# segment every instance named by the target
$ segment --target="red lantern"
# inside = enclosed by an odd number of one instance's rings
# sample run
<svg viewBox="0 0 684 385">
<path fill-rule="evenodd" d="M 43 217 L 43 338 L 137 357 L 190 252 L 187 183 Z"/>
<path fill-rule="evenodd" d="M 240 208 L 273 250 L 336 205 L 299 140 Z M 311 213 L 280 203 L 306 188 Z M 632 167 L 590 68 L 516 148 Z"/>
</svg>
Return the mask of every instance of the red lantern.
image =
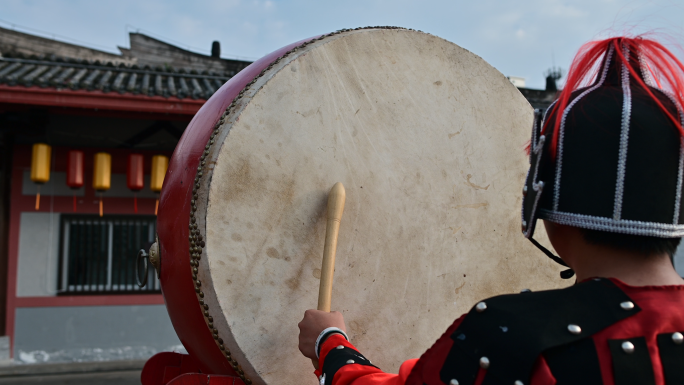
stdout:
<svg viewBox="0 0 684 385">
<path fill-rule="evenodd" d="M 75 150 L 68 151 L 67 168 L 67 184 L 71 189 L 76 190 L 81 188 L 84 184 L 84 155 L 83 151 Z M 73 200 L 73 211 L 77 212 L 77 203 L 76 194 L 74 190 Z"/>
<path fill-rule="evenodd" d="M 137 203 L 137 192 L 143 189 L 144 185 L 143 170 L 143 155 L 139 154 L 131 154 L 128 156 L 127 173 L 127 185 L 130 190 L 134 191 L 134 212 L 137 213 L 138 212 Z"/>
</svg>

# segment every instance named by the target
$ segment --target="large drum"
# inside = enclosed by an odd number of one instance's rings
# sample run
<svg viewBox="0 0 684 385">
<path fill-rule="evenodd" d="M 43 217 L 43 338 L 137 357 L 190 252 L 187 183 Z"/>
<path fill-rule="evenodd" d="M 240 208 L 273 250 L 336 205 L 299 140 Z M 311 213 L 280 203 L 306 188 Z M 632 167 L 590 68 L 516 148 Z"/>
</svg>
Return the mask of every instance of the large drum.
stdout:
<svg viewBox="0 0 684 385">
<path fill-rule="evenodd" d="M 316 308 L 324 237 L 327 191 L 339 180 L 346 188 L 346 206 L 340 229 L 332 302 L 333 309 L 344 312 L 350 340 L 383 370 L 396 372 L 401 362 L 424 352 L 458 316 L 482 298 L 518 290 L 560 287 L 559 268 L 521 236 L 520 219 L 521 190 L 527 165 L 524 151 L 534 112 L 523 96 L 502 74 L 472 53 L 438 37 L 417 31 L 395 28 L 370 28 L 341 31 L 290 45 L 253 63 L 217 91 L 193 119 L 175 150 L 162 191 L 158 222 L 161 257 L 161 285 L 174 328 L 188 352 L 199 360 L 207 373 L 241 375 L 247 384 L 316 384 L 310 361 L 298 353 L 298 324 L 305 309 Z"/>
</svg>

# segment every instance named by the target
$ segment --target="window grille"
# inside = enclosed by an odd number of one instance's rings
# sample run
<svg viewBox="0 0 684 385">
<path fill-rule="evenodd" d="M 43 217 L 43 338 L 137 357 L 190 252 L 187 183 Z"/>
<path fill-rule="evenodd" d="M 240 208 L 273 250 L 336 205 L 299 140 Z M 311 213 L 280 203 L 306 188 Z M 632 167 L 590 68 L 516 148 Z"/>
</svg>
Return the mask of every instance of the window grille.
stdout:
<svg viewBox="0 0 684 385">
<path fill-rule="evenodd" d="M 148 250 L 154 239 L 156 232 L 156 216 L 138 216 L 106 215 L 102 217 L 95 215 L 81 215 L 61 214 L 61 242 L 59 281 L 60 285 L 59 294 L 66 294 L 143 293 L 160 292 L 160 285 L 153 266 L 149 266 L 147 285 L 142 288 L 138 287 L 136 277 L 136 257 L 140 249 Z M 140 274 L 145 270 L 141 264 Z"/>
</svg>

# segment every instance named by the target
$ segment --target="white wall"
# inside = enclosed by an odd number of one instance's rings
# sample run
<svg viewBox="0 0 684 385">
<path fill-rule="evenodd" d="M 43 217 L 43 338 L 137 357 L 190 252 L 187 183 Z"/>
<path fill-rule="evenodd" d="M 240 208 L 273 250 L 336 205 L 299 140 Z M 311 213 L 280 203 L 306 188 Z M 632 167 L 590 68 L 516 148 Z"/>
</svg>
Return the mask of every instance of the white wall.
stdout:
<svg viewBox="0 0 684 385">
<path fill-rule="evenodd" d="M 17 297 L 56 296 L 58 273 L 59 249 L 59 225 L 60 215 L 56 213 L 46 213 L 22 212 L 20 220 L 20 228 L 17 285 Z M 44 204 L 48 204 L 46 198 Z"/>
<path fill-rule="evenodd" d="M 35 363 L 75 361 L 99 361 L 145 359 L 161 351 L 172 351 L 185 352 L 174 330 L 164 305 L 144 305 L 140 306 L 102 306 L 23 308 L 17 308 L 14 349 L 14 361 L 22 363 Z"/>
</svg>

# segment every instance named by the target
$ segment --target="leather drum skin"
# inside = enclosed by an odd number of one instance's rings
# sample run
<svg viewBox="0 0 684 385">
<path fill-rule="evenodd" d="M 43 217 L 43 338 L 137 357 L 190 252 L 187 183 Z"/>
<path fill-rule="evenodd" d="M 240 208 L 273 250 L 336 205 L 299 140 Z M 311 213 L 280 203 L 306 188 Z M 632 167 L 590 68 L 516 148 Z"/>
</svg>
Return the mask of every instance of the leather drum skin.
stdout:
<svg viewBox="0 0 684 385">
<path fill-rule="evenodd" d="M 397 28 L 369 28 L 341 31 L 292 44 L 257 61 L 235 76 L 211 97 L 188 126 L 173 155 L 163 187 L 158 215 L 162 290 L 176 332 L 189 353 L 197 359 L 206 373 L 242 375 L 247 383 L 295 385 L 317 383 L 310 360 L 298 353 L 298 324 L 305 309 L 316 308 L 325 231 L 327 193 L 337 181 L 346 187 L 346 203 L 339 234 L 331 308 L 344 313 L 350 340 L 381 369 L 395 373 L 403 360 L 419 357 L 453 321 L 482 298 L 526 289 L 547 289 L 566 285 L 557 277 L 560 268 L 530 244 L 520 233 L 521 190 L 528 165 L 524 147 L 529 138 L 533 115 L 531 106 L 507 78 L 478 56 L 450 42 L 422 32 Z"/>
</svg>

